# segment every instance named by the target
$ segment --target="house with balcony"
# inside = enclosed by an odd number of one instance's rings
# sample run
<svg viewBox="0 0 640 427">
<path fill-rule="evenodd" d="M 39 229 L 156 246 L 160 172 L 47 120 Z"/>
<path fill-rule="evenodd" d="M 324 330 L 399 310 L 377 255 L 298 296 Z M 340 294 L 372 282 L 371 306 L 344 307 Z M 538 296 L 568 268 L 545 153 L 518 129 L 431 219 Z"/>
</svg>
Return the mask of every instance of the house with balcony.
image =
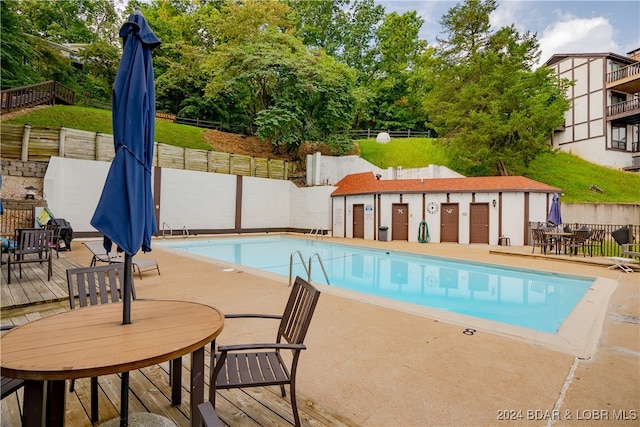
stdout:
<svg viewBox="0 0 640 427">
<path fill-rule="evenodd" d="M 552 68 L 559 77 L 573 81 L 574 85 L 568 89 L 567 94 L 571 107 L 565 114 L 565 123 L 552 134 L 551 141 L 553 148 L 572 153 L 588 161 L 613 168 L 640 172 L 640 48 L 630 52 L 625 56 L 612 53 L 555 54 L 544 65 Z"/>
</svg>

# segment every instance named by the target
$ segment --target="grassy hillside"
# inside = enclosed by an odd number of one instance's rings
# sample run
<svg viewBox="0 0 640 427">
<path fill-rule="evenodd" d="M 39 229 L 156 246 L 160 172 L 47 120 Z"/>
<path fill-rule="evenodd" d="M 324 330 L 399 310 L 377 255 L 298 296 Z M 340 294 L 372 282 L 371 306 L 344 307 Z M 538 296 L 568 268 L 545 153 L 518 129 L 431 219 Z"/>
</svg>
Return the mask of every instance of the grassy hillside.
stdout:
<svg viewBox="0 0 640 427">
<path fill-rule="evenodd" d="M 614 170 L 587 162 L 573 155 L 566 153 L 547 153 L 535 160 L 523 175 L 535 180 L 564 189 L 563 202 L 615 202 L 619 203 L 640 202 L 640 174 Z M 451 166 L 446 150 L 433 139 L 417 138 L 394 139 L 386 144 L 380 144 L 372 140 L 358 141 L 361 157 L 382 168 L 402 166 L 404 168 L 423 167 L 433 164 Z M 54 106 L 37 110 L 4 122 L 18 124 L 29 123 L 33 126 L 46 127 L 64 127 L 107 133 L 112 133 L 111 111 L 80 107 Z M 205 129 L 190 126 L 156 121 L 156 141 L 172 145 L 197 149 L 210 149 L 204 136 Z M 603 190 L 602 194 L 589 189 L 594 185 Z"/>
<path fill-rule="evenodd" d="M 640 202 L 640 174 L 614 170 L 588 162 L 570 153 L 556 152 L 558 153 L 547 153 L 537 158 L 522 175 L 541 182 L 564 189 L 563 202 L 615 202 L 619 203 Z M 446 150 L 433 139 L 415 138 L 393 140 L 386 144 L 380 144 L 373 140 L 359 141 L 361 157 L 383 168 L 401 166 L 405 168 L 421 167 L 431 164 L 450 166 Z M 589 188 L 594 185 L 603 190 L 602 194 Z"/>
</svg>

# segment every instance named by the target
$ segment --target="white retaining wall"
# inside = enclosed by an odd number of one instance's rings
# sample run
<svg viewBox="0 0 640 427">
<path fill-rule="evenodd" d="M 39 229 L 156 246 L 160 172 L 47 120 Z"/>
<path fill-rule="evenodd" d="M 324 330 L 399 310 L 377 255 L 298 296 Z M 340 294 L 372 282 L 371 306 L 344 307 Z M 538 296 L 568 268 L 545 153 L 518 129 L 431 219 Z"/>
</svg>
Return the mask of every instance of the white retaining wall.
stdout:
<svg viewBox="0 0 640 427">
<path fill-rule="evenodd" d="M 184 227 L 188 229 L 234 229 L 236 217 L 236 198 L 237 176 L 233 175 L 163 168 L 161 174 L 161 192 L 158 229 L 162 230 L 163 223 L 177 233 Z M 330 193 L 336 188 L 331 186 L 299 188 L 289 181 L 242 176 L 242 203 L 241 228 L 290 228 L 311 229 L 315 227 L 330 228 Z M 44 181 L 44 194 L 48 205 L 56 217 L 64 218 L 71 223 L 74 232 L 96 232 L 90 223 L 101 193 L 111 163 L 105 162 L 51 157 Z"/>
</svg>

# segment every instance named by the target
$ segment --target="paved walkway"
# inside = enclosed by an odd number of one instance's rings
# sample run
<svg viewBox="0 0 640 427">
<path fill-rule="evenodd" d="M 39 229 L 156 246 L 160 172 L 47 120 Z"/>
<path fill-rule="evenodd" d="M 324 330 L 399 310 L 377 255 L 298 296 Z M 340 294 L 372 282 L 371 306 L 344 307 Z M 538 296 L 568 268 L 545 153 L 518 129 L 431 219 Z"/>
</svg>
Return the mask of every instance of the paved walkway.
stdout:
<svg viewBox="0 0 640 427">
<path fill-rule="evenodd" d="M 562 256 L 542 257 L 530 255 L 531 247 L 490 247 L 486 245 L 426 244 L 400 242 L 377 242 L 347 239 L 326 239 L 343 243 L 364 245 L 551 272 L 596 277 L 614 284 L 610 297 L 605 302 L 594 350 L 586 358 L 483 327 L 483 322 L 464 324 L 440 320 L 433 316 L 380 306 L 377 302 L 346 297 L 325 286 L 306 343 L 308 350 L 302 355 L 299 369 L 298 390 L 363 426 L 406 426 L 585 425 L 640 426 L 640 274 L 608 269 L 606 261 L 573 256 L 569 262 L 557 261 Z M 178 255 L 155 244 L 153 253 L 137 255 L 158 260 L 163 275 L 148 273 L 135 283 L 138 297 L 183 299 L 209 303 L 228 313 L 253 312 L 281 313 L 289 292 L 286 281 L 243 268 L 229 269 L 227 265 L 196 257 Z M 218 342 L 228 344 L 254 339 L 273 339 L 273 329 L 253 320 L 227 322 Z M 87 264 L 91 257 L 80 242 L 74 241 L 74 250 L 65 254 L 81 264 Z M 476 330 L 472 335 L 464 333 L 469 327 Z"/>
</svg>

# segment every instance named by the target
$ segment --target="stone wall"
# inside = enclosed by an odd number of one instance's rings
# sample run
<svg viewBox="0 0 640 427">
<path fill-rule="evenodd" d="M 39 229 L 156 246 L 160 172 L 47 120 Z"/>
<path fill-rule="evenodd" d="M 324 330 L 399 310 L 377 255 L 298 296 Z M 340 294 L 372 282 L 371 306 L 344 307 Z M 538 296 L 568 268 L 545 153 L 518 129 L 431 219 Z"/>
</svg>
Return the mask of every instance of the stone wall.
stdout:
<svg viewBox="0 0 640 427">
<path fill-rule="evenodd" d="M 1 160 L 1 172 L 3 176 L 10 176 L 30 178 L 37 178 L 44 179 L 48 163 L 49 162 L 37 162 L 29 161 L 25 162 L 20 160 L 13 160 L 5 158 Z"/>
</svg>

